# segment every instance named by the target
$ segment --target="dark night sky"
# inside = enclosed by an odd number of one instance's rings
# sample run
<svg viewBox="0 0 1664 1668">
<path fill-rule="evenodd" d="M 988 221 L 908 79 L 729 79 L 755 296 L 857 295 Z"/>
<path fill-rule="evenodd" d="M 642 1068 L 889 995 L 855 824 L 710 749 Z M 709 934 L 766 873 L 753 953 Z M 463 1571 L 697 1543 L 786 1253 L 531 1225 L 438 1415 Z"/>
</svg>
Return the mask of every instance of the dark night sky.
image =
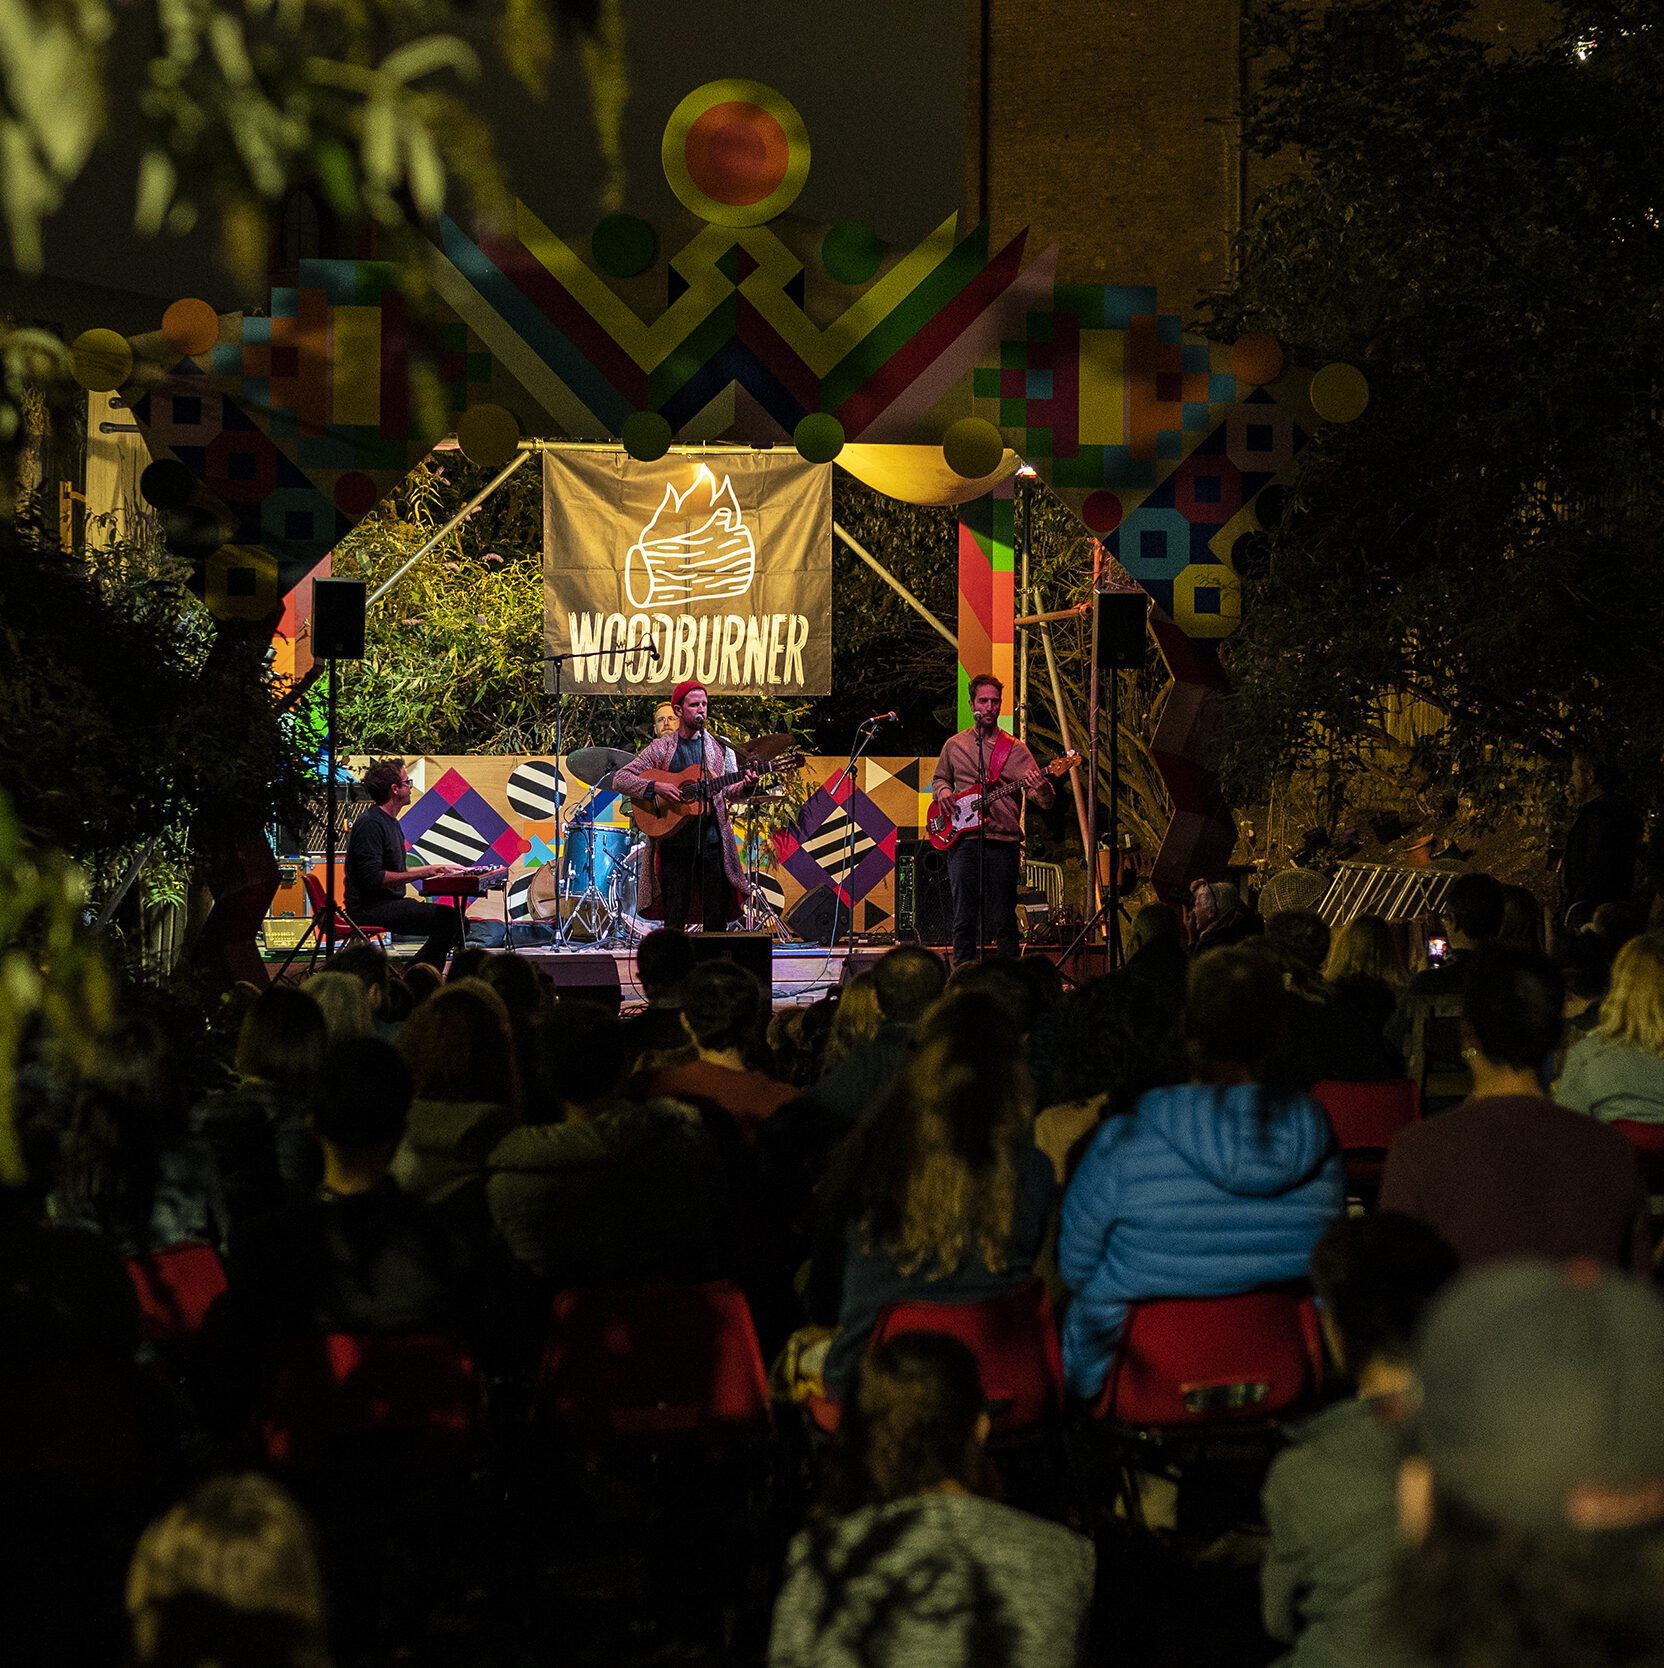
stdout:
<svg viewBox="0 0 1664 1668">
<path fill-rule="evenodd" d="M 795 103 L 809 130 L 814 162 L 794 212 L 816 220 L 863 219 L 888 241 L 911 245 L 961 205 L 964 79 L 963 0 L 625 0 L 632 92 L 624 117 L 629 209 L 653 219 L 674 206 L 658 157 L 664 121 L 683 95 L 711 79 L 738 75 L 766 82 Z M 131 93 L 117 88 L 112 132 L 47 229 L 47 270 L 57 277 L 171 298 L 194 293 L 227 309 L 237 304 L 233 286 L 218 266 L 214 236 L 206 227 L 185 239 L 139 240 L 129 230 L 137 149 L 118 114 Z M 577 53 L 567 50 L 554 70 L 549 98 L 538 104 L 488 63 L 487 80 L 470 96 L 494 123 L 513 189 L 553 230 L 576 238 L 592 228 L 602 171 Z M 139 62 L 146 46 L 140 18 L 127 13 L 112 64 Z"/>
</svg>

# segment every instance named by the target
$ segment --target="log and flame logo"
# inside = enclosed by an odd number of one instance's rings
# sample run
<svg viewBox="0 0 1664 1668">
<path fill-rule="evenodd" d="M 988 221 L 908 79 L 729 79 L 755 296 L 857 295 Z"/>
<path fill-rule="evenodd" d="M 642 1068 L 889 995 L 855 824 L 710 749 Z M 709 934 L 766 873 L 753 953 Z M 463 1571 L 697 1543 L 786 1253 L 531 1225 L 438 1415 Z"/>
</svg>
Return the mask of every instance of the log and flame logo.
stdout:
<svg viewBox="0 0 1664 1668">
<path fill-rule="evenodd" d="M 625 587 L 631 605 L 640 611 L 672 604 L 688 605 L 743 596 L 750 591 L 755 578 L 756 552 L 752 533 L 745 524 L 729 476 L 719 484 L 708 467 L 701 465 L 692 485 L 680 494 L 671 483 L 651 521 L 644 527 L 626 556 Z"/>
</svg>

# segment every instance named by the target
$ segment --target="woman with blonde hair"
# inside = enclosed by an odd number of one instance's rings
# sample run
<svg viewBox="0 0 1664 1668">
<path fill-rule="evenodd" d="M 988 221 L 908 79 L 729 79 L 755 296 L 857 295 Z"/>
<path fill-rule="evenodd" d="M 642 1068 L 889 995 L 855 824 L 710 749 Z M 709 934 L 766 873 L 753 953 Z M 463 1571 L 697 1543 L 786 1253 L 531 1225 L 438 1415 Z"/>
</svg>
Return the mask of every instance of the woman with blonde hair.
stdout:
<svg viewBox="0 0 1664 1668">
<path fill-rule="evenodd" d="M 353 1038 L 375 1035 L 375 1020 L 370 1000 L 361 981 L 350 972 L 327 968 L 310 976 L 301 987 L 319 1006 L 325 1017 L 328 1039 L 331 1044 Z"/>
<path fill-rule="evenodd" d="M 1607 1121 L 1622 1119 L 1664 1124 L 1664 931 L 1653 931 L 1629 940 L 1618 952 L 1612 964 L 1609 988 L 1601 1004 L 1598 1025 L 1571 1048 L 1553 1096 L 1560 1104 Z"/>
<path fill-rule="evenodd" d="M 824 1366 L 828 1394 L 839 1399 L 850 1389 L 879 1312 L 904 1298 L 965 1303 L 1000 1294 L 1030 1278 L 1056 1193 L 1051 1163 L 1033 1144 L 1033 1087 L 1008 1010 L 986 992 L 968 992 L 944 1000 L 919 1024 L 913 1052 L 883 1103 L 848 1136 L 835 1154 L 825 1183 L 810 1295 L 811 1319 L 838 1327 Z"/>
<path fill-rule="evenodd" d="M 1375 981 L 1390 988 L 1396 998 L 1408 982 L 1408 976 L 1399 947 L 1388 924 L 1380 917 L 1370 914 L 1360 914 L 1335 933 L 1323 971 L 1323 979 L 1332 985 L 1361 980 Z"/>
<path fill-rule="evenodd" d="M 863 972 L 850 981 L 841 992 L 822 1058 L 821 1071 L 823 1075 L 860 1045 L 871 1040 L 877 1033 L 883 1020 L 878 1001 L 876 980 L 871 972 Z"/>
<path fill-rule="evenodd" d="M 304 1513 L 278 1484 L 256 1473 L 215 1477 L 151 1524 L 140 1537 L 127 1574 L 126 1603 L 132 1634 L 132 1662 L 143 1668 L 328 1668 L 324 1593 L 312 1528 Z"/>
</svg>

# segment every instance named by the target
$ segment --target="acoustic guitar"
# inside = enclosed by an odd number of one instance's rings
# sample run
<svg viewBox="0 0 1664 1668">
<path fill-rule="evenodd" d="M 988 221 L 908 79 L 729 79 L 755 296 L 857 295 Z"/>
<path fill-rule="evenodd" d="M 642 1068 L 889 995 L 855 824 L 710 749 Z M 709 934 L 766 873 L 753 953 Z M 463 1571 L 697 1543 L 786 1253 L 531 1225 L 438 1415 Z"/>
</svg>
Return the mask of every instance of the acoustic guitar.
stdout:
<svg viewBox="0 0 1664 1668">
<path fill-rule="evenodd" d="M 974 786 L 960 791 L 944 802 L 933 802 L 926 816 L 926 836 L 937 850 L 948 850 L 964 835 L 975 833 L 982 823 L 983 794 L 980 787 Z M 1079 751 L 1071 750 L 1044 767 L 1042 775 L 1057 777 L 1079 766 L 1082 761 Z M 1025 791 L 1021 782 L 1005 782 L 989 788 L 985 802 L 989 805 Z"/>
<path fill-rule="evenodd" d="M 684 801 L 676 796 L 682 784 L 699 780 L 702 768 L 696 763 L 680 770 L 644 770 L 640 773 L 659 790 L 651 799 L 634 799 L 631 803 L 631 814 L 637 828 L 650 838 L 662 838 L 673 832 L 683 820 L 697 815 L 708 805 L 710 796 L 744 780 L 745 769 L 704 777 L 707 793 Z M 801 752 L 780 756 L 758 772 L 758 776 L 784 773 L 801 769 L 803 759 Z"/>
</svg>

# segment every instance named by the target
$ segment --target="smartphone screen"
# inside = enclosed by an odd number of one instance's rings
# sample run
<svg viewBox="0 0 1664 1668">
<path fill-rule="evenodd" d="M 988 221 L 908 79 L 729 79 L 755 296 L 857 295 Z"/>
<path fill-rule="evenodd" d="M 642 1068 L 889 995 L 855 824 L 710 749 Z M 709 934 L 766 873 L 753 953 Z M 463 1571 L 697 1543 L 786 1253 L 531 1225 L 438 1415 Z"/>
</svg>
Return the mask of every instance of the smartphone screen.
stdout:
<svg viewBox="0 0 1664 1668">
<path fill-rule="evenodd" d="M 1438 962 L 1443 960 L 1448 954 L 1448 943 L 1445 937 L 1434 936 L 1427 940 L 1427 952 L 1430 961 Z"/>
</svg>

